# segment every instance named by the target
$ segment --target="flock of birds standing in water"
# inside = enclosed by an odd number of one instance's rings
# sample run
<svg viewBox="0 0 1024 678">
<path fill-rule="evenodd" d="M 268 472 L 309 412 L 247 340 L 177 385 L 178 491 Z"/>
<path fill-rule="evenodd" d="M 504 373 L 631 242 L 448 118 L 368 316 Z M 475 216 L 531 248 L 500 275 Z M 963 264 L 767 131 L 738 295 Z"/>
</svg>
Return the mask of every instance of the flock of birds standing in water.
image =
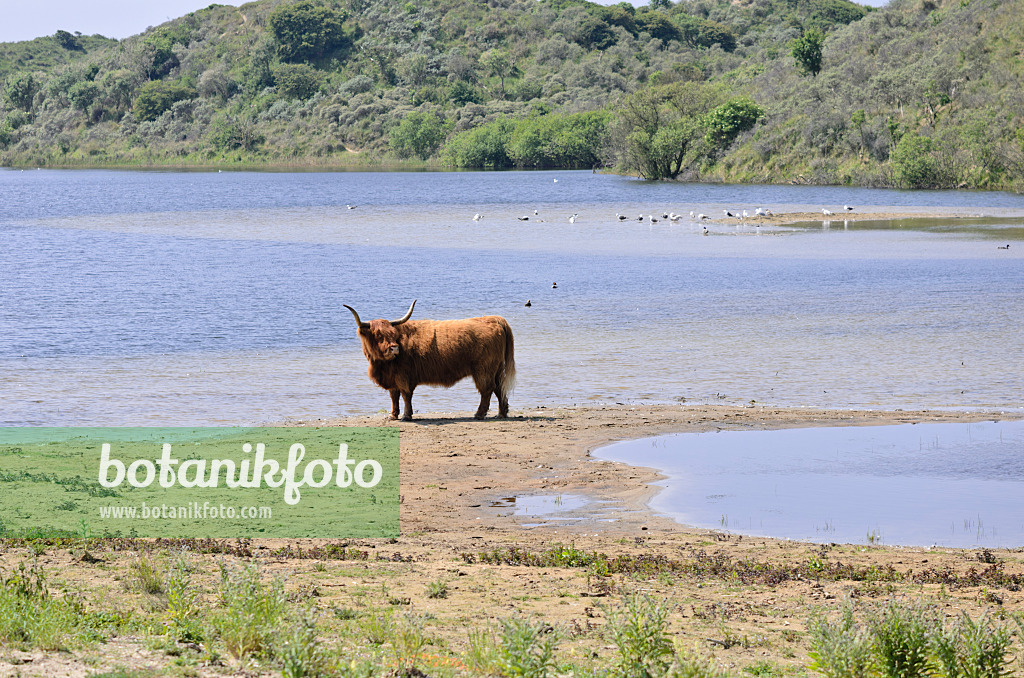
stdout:
<svg viewBox="0 0 1024 678">
<path fill-rule="evenodd" d="M 727 209 L 722 210 L 725 218 L 735 218 L 741 221 L 753 217 L 770 217 L 774 215 L 770 209 L 758 207 L 752 213 L 745 209 L 734 212 Z M 639 214 L 634 221 L 641 222 L 646 220 L 652 224 L 664 220 L 675 223 L 682 219 L 683 215 L 671 212 L 661 214 L 660 218 L 652 214 Z M 689 216 L 691 221 L 702 222 L 711 218 L 707 214 L 690 211 Z M 622 213 L 616 213 L 615 218 L 620 222 L 632 219 Z M 568 217 L 569 224 L 575 224 L 579 217 L 579 213 L 574 213 Z M 543 223 L 544 219 L 540 218 L 539 210 L 534 210 L 533 215 L 534 220 Z M 477 213 L 471 218 L 475 223 L 484 219 L 484 215 Z M 831 216 L 835 213 L 826 208 L 822 208 L 822 213 L 826 218 Z M 520 216 L 516 219 L 524 222 L 532 220 L 529 214 Z M 849 205 L 844 205 L 843 209 L 845 213 L 853 212 L 855 208 Z M 703 235 L 708 235 L 709 231 L 706 225 L 703 229 Z"/>
</svg>

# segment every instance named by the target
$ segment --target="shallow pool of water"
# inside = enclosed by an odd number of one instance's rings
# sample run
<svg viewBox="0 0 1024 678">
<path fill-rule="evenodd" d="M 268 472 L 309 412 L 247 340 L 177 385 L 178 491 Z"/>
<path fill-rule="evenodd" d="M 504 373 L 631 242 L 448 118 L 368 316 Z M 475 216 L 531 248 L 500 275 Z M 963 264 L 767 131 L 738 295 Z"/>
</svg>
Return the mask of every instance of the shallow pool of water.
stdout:
<svg viewBox="0 0 1024 678">
<path fill-rule="evenodd" d="M 728 431 L 669 435 L 613 444 L 595 451 L 596 458 L 655 468 L 668 477 L 657 484 L 664 488 L 651 502 L 652 508 L 688 525 L 750 535 L 825 542 L 968 547 L 1018 547 L 1024 544 L 1024 421 L 970 423 L 934 423 L 863 427 L 830 427 L 761 431 Z"/>
</svg>

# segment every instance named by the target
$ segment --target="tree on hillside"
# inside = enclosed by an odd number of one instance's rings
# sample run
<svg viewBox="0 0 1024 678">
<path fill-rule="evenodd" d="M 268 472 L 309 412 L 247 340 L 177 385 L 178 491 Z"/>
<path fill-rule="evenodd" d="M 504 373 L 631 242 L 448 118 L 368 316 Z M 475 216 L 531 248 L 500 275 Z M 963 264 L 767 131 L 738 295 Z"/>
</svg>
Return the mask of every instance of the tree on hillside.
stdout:
<svg viewBox="0 0 1024 678">
<path fill-rule="evenodd" d="M 84 51 L 80 43 L 76 37 L 68 31 L 62 30 L 57 30 L 53 37 L 63 49 L 70 51 Z"/>
<path fill-rule="evenodd" d="M 479 61 L 480 64 L 488 75 L 499 77 L 500 85 L 500 94 L 502 99 L 506 97 L 505 84 L 505 80 L 515 75 L 519 71 L 516 67 L 515 60 L 506 51 L 495 49 L 491 49 L 481 55 Z"/>
<path fill-rule="evenodd" d="M 269 25 L 278 44 L 278 51 L 283 59 L 291 61 L 315 60 L 322 57 L 331 51 L 343 47 L 346 40 L 342 26 L 347 17 L 345 13 L 316 3 L 311 0 L 301 0 L 296 3 L 282 6 L 272 12 L 269 17 Z"/>
<path fill-rule="evenodd" d="M 757 122 L 765 116 L 765 110 L 749 99 L 736 99 L 716 108 L 710 112 L 705 120 L 706 133 L 705 140 L 711 145 L 721 150 L 729 147 L 740 133 L 752 129 Z"/>
<path fill-rule="evenodd" d="M 800 38 L 795 40 L 792 44 L 791 54 L 797 60 L 798 66 L 803 74 L 809 74 L 815 77 L 820 72 L 823 58 L 823 47 L 825 36 L 818 29 L 810 29 Z"/>
<path fill-rule="evenodd" d="M 20 73 L 9 80 L 4 90 L 4 95 L 7 101 L 14 107 L 29 112 L 32 108 L 33 102 L 35 95 L 40 89 L 40 84 L 36 78 L 30 73 Z"/>
<path fill-rule="evenodd" d="M 705 118 L 720 100 L 717 90 L 703 83 L 687 82 L 642 89 L 626 98 L 618 110 L 618 118 L 615 126 L 616 146 L 621 148 L 619 162 L 623 168 L 649 180 L 674 179 L 682 172 L 688 159 L 695 157 L 706 133 Z"/>
<path fill-rule="evenodd" d="M 188 99 L 195 98 L 197 94 L 195 89 L 178 81 L 162 81 L 158 80 L 148 82 L 140 88 L 139 93 L 133 104 L 133 112 L 140 121 L 154 120 L 171 108 L 175 102 Z"/>
<path fill-rule="evenodd" d="M 393 151 L 401 157 L 405 158 L 415 156 L 425 160 L 435 152 L 445 137 L 445 123 L 433 112 L 419 112 L 415 111 L 407 114 L 397 126 L 390 132 L 389 143 Z"/>
</svg>

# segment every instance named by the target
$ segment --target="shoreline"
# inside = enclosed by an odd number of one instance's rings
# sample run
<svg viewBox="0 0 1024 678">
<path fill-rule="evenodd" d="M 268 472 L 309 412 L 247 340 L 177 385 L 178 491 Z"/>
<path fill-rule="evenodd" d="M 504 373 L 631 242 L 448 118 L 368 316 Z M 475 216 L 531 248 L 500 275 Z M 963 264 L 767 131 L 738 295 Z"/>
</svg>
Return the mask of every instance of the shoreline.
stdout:
<svg viewBox="0 0 1024 678">
<path fill-rule="evenodd" d="M 527 531 L 600 535 L 604 538 L 645 533 L 711 533 L 723 532 L 684 525 L 651 509 L 647 503 L 660 489 L 651 484 L 663 477 L 656 469 L 594 459 L 593 450 L 618 441 L 668 434 L 722 430 L 762 430 L 832 426 L 873 426 L 924 422 L 947 423 L 1022 419 L 1024 413 L 1000 411 L 852 410 L 725 405 L 625 405 L 621 406 L 540 408 L 513 410 L 509 419 L 474 420 L 470 412 L 420 414 L 411 422 L 394 422 L 385 415 L 348 417 L 296 424 L 318 426 L 397 426 L 401 432 L 402 534 L 458 532 L 476 528 L 506 534 Z M 582 511 L 571 521 L 541 519 L 509 513 L 510 498 L 553 494 L 588 496 L 594 516 Z"/>
</svg>

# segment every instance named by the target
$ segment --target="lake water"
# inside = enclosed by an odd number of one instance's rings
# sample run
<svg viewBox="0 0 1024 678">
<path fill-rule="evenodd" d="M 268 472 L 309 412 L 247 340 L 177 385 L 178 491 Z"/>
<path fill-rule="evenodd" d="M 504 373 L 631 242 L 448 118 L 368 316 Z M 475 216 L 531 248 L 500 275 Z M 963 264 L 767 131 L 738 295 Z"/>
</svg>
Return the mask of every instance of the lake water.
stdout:
<svg viewBox="0 0 1024 678">
<path fill-rule="evenodd" d="M 515 332 L 519 380 L 511 407 L 624 403 L 706 402 L 849 408 L 934 408 L 1022 410 L 1024 387 L 1024 219 L 906 221 L 861 227 L 838 220 L 780 229 L 713 223 L 706 238 L 696 222 L 619 222 L 615 214 L 708 213 L 771 206 L 777 211 L 914 207 L 1024 215 L 1024 195 L 971 192 L 907 192 L 831 187 L 696 185 L 646 182 L 585 172 L 324 173 L 37 171 L 0 170 L 0 425 L 210 425 L 268 423 L 378 412 L 389 405 L 387 394 L 369 382 L 347 302 L 365 318 L 400 317 L 417 297 L 416 318 L 505 315 Z M 478 399 L 470 383 L 446 390 L 423 387 L 415 394 L 418 412 L 472 411 Z"/>
<path fill-rule="evenodd" d="M 667 477 L 655 484 L 664 488 L 651 502 L 651 506 L 685 524 L 743 534 L 825 542 L 964 547 L 1020 547 L 1024 536 L 1024 421 L 969 423 L 934 423 L 863 427 L 829 427 L 763 431 L 727 431 L 671 435 L 612 444 L 594 452 L 597 458 L 657 468 Z"/>
</svg>

